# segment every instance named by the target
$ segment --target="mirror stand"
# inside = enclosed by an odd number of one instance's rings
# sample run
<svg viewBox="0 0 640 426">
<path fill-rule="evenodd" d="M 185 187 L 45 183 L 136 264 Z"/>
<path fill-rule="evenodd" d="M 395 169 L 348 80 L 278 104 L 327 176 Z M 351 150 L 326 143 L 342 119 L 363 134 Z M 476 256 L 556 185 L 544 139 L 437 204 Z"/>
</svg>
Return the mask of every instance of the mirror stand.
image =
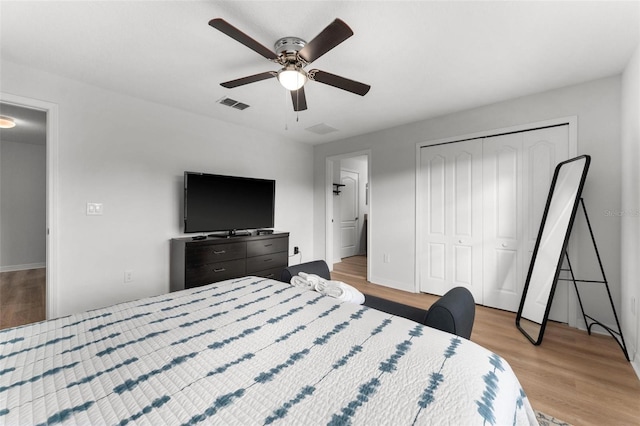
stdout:
<svg viewBox="0 0 640 426">
<path fill-rule="evenodd" d="M 622 332 L 620 324 L 613 301 L 600 256 L 592 229 L 585 205 L 584 200 L 580 197 L 580 202 L 586 221 L 593 246 L 598 262 L 603 280 L 582 280 L 576 279 L 571 264 L 568 253 L 565 250 L 565 256 L 568 268 L 561 270 L 569 272 L 570 278 L 559 278 L 559 280 L 568 281 L 572 281 L 576 292 L 579 304 L 587 329 L 588 334 L 591 335 L 591 329 L 593 325 L 598 325 L 606 330 L 616 341 L 622 350 L 627 361 L 630 361 L 627 349 Z M 607 292 L 616 323 L 617 331 L 590 316 L 585 313 L 577 283 L 591 283 L 604 284 Z"/>
</svg>

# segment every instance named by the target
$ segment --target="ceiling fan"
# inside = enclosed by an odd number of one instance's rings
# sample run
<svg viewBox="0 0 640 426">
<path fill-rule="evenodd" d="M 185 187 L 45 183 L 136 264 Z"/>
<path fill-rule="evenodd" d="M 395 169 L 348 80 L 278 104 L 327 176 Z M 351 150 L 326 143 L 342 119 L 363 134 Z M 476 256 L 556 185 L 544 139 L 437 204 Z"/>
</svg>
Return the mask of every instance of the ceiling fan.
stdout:
<svg viewBox="0 0 640 426">
<path fill-rule="evenodd" d="M 221 83 L 223 87 L 232 88 L 276 77 L 285 88 L 290 91 L 293 103 L 294 111 L 306 110 L 307 106 L 304 88 L 304 84 L 309 80 L 325 84 L 363 96 L 369 91 L 371 86 L 317 69 L 306 71 L 305 67 L 353 35 L 353 31 L 341 19 L 336 19 L 308 43 L 297 37 L 284 37 L 276 41 L 274 48 L 275 52 L 261 44 L 221 18 L 216 18 L 209 21 L 209 25 L 253 50 L 267 59 L 279 64 L 282 68 L 277 71 L 269 71 Z"/>
</svg>

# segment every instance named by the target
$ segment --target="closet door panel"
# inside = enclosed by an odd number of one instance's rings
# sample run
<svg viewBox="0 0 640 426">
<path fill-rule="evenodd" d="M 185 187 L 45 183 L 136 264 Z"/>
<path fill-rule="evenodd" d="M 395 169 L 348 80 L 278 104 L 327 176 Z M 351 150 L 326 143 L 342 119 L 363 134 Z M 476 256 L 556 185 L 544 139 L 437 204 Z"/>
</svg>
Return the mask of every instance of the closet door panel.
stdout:
<svg viewBox="0 0 640 426">
<path fill-rule="evenodd" d="M 484 253 L 483 292 L 485 305 L 501 309 L 513 311 L 517 310 L 521 292 L 521 278 L 523 274 L 522 248 L 520 242 L 524 233 L 522 227 L 523 204 L 522 189 L 522 134 L 515 133 L 484 139 L 483 144 L 483 161 L 484 225 L 483 229 Z"/>
<path fill-rule="evenodd" d="M 446 158 L 441 155 L 436 155 L 423 165 L 427 179 L 428 185 L 427 196 L 427 210 L 429 214 L 427 222 L 428 224 L 428 233 L 432 236 L 439 235 L 444 237 L 445 233 L 445 208 L 446 180 L 445 176 L 446 166 Z"/>
<path fill-rule="evenodd" d="M 477 302 L 482 303 L 482 187 L 482 145 L 480 139 L 451 144 L 422 148 L 420 156 L 420 177 L 424 193 L 420 194 L 422 227 L 424 231 L 421 237 L 420 271 L 418 279 L 421 291 L 434 294 L 441 295 L 453 287 L 464 286 L 470 290 Z"/>
<path fill-rule="evenodd" d="M 471 237 L 473 232 L 472 222 L 473 218 L 473 213 L 472 209 L 474 204 L 473 193 L 473 185 L 472 178 L 474 166 L 473 165 L 473 157 L 469 152 L 465 151 L 456 156 L 454 162 L 454 178 L 453 209 L 455 213 L 454 232 L 458 237 Z"/>
<path fill-rule="evenodd" d="M 527 239 L 532 243 L 531 250 L 535 244 L 546 202 L 554 170 L 558 162 L 556 152 L 556 147 L 552 142 L 539 138 L 534 134 L 526 135 L 524 150 L 526 172 L 524 176 L 529 208 L 528 210 L 527 231 Z M 562 148 L 558 146 L 558 151 Z M 565 156 L 559 155 L 563 159 Z"/>
</svg>

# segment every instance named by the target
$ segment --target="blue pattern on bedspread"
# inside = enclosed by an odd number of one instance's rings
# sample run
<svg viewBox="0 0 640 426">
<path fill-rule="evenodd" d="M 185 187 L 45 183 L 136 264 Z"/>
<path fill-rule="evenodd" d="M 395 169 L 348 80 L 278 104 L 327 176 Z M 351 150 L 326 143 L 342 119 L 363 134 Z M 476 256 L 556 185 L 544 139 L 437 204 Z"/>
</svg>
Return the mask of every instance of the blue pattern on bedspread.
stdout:
<svg viewBox="0 0 640 426">
<path fill-rule="evenodd" d="M 329 424 L 333 425 L 420 424 L 492 425 L 537 424 L 529 402 L 509 365 L 500 357 L 471 342 L 361 305 L 339 304 L 336 300 L 269 279 L 246 277 L 69 316 L 22 327 L 0 331 L 0 424 L 153 424 Z"/>
</svg>

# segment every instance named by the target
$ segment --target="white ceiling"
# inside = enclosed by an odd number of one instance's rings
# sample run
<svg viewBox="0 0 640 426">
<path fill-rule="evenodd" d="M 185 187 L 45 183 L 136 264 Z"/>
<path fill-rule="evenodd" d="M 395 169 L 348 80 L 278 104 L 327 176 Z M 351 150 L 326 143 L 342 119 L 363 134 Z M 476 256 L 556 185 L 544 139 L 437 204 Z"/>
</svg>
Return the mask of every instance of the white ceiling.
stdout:
<svg viewBox="0 0 640 426">
<path fill-rule="evenodd" d="M 323 143 L 530 94 L 621 73 L 637 45 L 640 22 L 640 2 L 591 1 L 587 2 L 455 1 L 253 1 L 169 1 L 35 2 L 0 1 L 0 52 L 3 59 L 41 69 L 129 95 L 309 143 Z M 305 88 L 309 109 L 300 113 L 297 122 L 289 95 L 274 78 L 233 89 L 224 89 L 218 83 L 279 68 L 268 60 L 208 25 L 209 19 L 221 17 L 269 48 L 282 36 L 297 36 L 309 41 L 337 17 L 345 21 L 356 34 L 313 63 L 308 69 L 316 68 L 372 85 L 370 92 L 364 98 L 317 82 L 308 82 Z M 241 111 L 215 103 L 224 95 L 248 104 L 252 107 Z M 339 130 L 321 136 L 304 129 L 321 123 Z"/>
</svg>

